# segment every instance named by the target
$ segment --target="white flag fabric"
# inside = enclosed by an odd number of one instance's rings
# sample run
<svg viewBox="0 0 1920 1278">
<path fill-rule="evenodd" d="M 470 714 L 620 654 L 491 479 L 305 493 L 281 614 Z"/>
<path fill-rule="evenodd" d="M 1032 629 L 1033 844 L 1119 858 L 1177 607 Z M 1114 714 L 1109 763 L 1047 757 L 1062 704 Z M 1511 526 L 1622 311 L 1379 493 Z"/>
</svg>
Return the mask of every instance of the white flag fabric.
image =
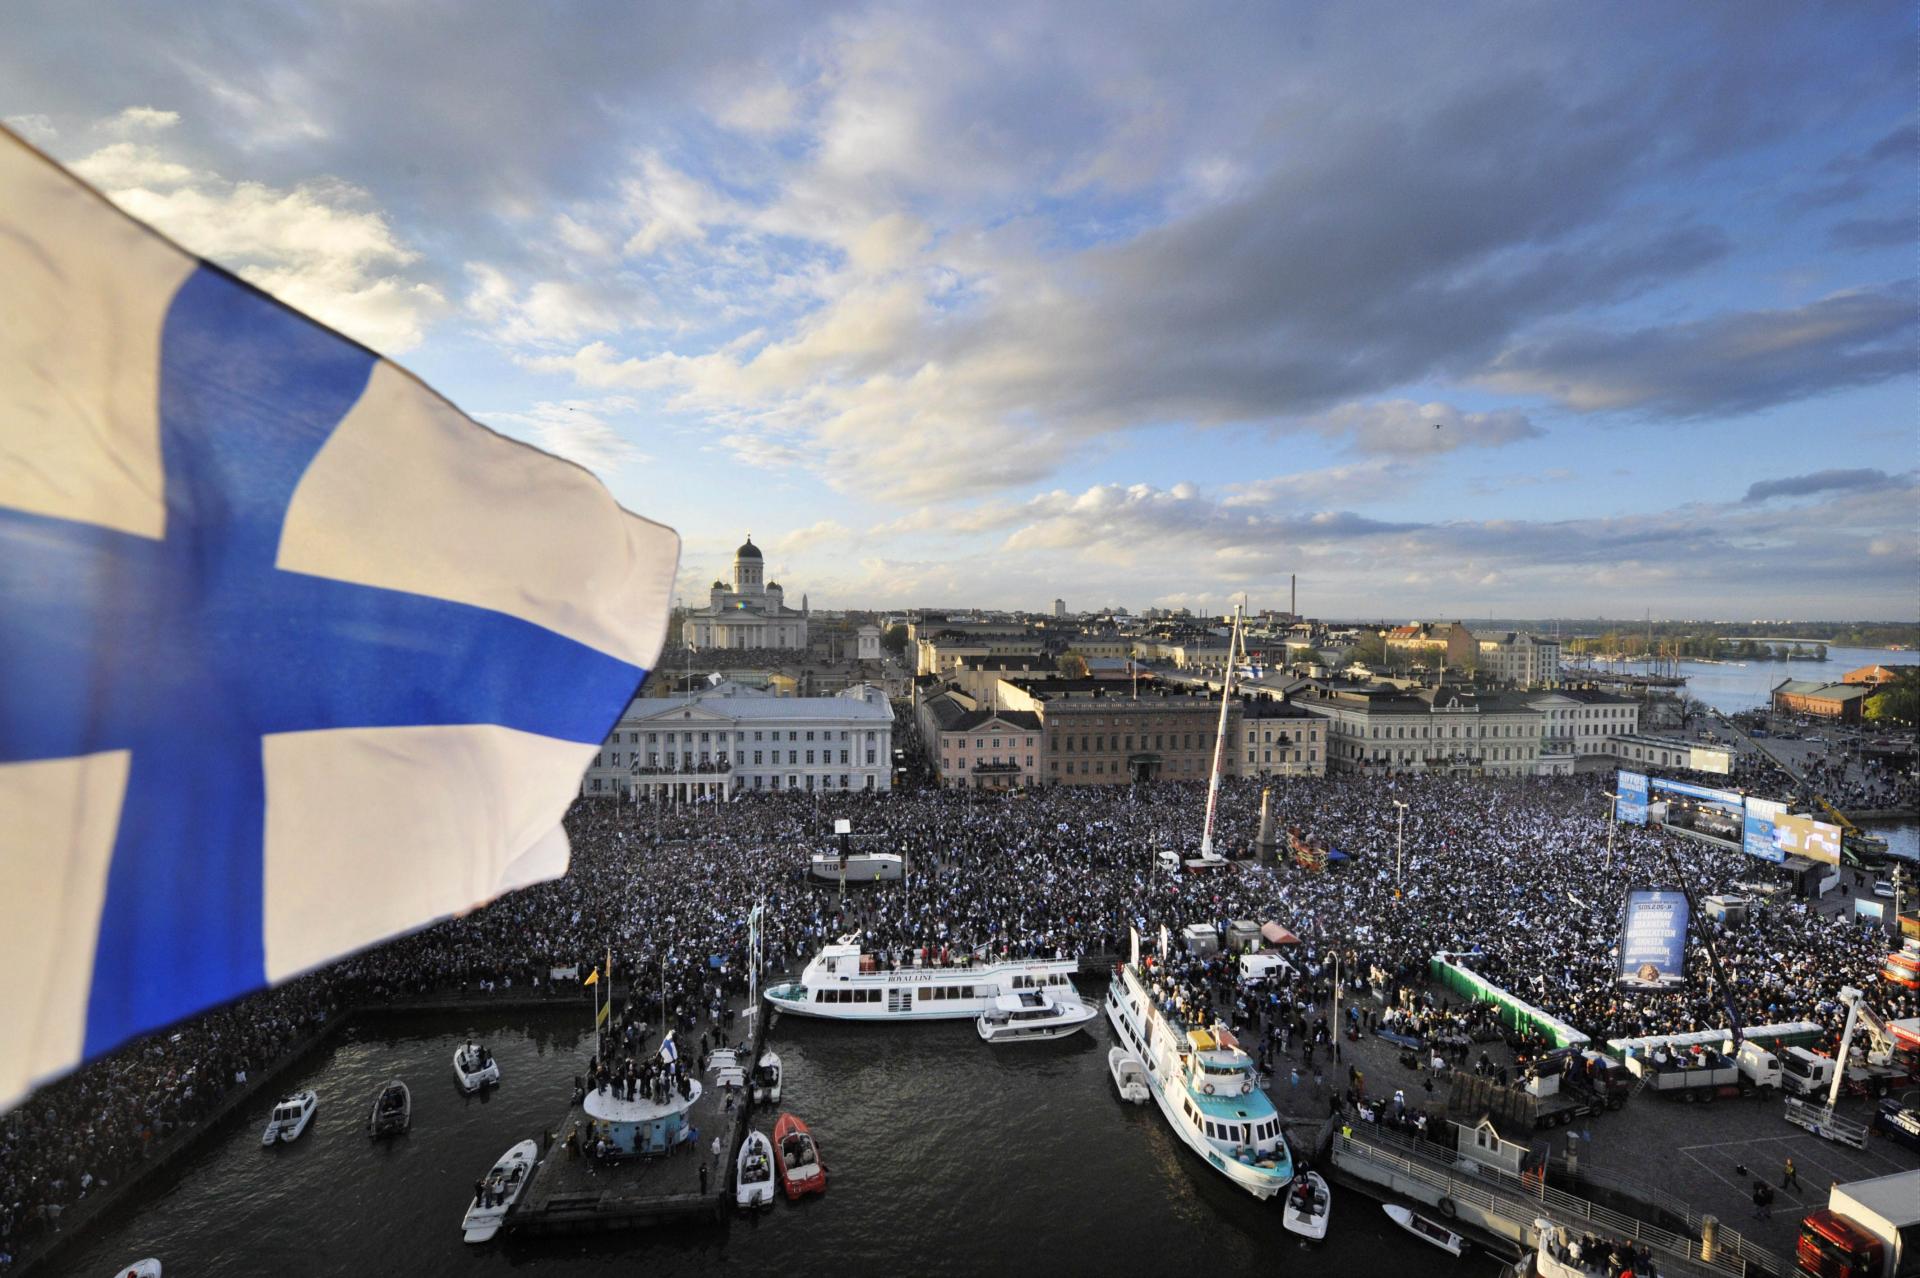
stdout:
<svg viewBox="0 0 1920 1278">
<path fill-rule="evenodd" d="M 593 475 L 477 425 L 407 373 L 152 233 L 3 129 L 0 133 L 0 715 L 0 1105 L 131 1037 L 566 870 L 568 850 L 559 824 L 585 767 L 660 652 L 680 546 L 673 531 L 623 511 Z"/>
</svg>

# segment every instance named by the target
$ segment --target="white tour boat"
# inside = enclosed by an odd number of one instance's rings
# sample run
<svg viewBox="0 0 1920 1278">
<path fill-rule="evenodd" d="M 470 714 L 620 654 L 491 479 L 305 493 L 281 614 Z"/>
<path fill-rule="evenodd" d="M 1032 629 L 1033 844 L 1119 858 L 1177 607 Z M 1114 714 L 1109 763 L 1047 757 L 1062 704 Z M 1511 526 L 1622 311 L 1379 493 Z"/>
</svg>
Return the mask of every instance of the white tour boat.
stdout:
<svg viewBox="0 0 1920 1278">
<path fill-rule="evenodd" d="M 453 1067 L 457 1081 L 464 1093 L 472 1094 L 489 1085 L 497 1085 L 501 1077 L 501 1072 L 497 1061 L 488 1050 L 471 1041 L 455 1051 L 453 1058 Z"/>
<path fill-rule="evenodd" d="M 756 1103 L 778 1104 L 781 1096 L 782 1064 L 780 1057 L 769 1048 L 760 1057 L 753 1075 L 752 1100 Z"/>
<path fill-rule="evenodd" d="M 262 1147 L 282 1143 L 290 1143 L 300 1137 L 307 1129 L 317 1108 L 317 1094 L 309 1089 L 289 1095 L 277 1103 L 263 1133 Z"/>
<path fill-rule="evenodd" d="M 772 1206 L 774 1199 L 774 1182 L 773 1153 L 771 1141 L 764 1133 L 755 1130 L 749 1132 L 737 1156 L 736 1163 L 736 1205 L 743 1209 Z"/>
<path fill-rule="evenodd" d="M 982 1040 L 990 1043 L 1052 1040 L 1066 1037 L 1079 1031 L 1098 1014 L 1097 1009 L 1082 1002 L 1076 993 L 1057 997 L 1047 988 L 997 996 L 984 1008 L 976 1022 L 977 1031 Z"/>
<path fill-rule="evenodd" d="M 538 1160 L 537 1143 L 529 1139 L 518 1143 L 501 1156 L 482 1182 L 482 1194 L 473 1199 L 462 1223 L 464 1242 L 479 1243 L 491 1240 L 499 1231 L 505 1217 L 524 1189 Z"/>
<path fill-rule="evenodd" d="M 1203 1159 L 1242 1188 L 1265 1201 L 1282 1191 L 1293 1177 L 1293 1166 L 1278 1114 L 1270 1098 L 1257 1085 L 1254 1063 L 1225 1027 L 1189 1028 L 1154 1002 L 1149 977 L 1138 960 L 1136 934 L 1134 960 L 1121 967 L 1109 989 L 1105 1008 L 1122 1046 L 1145 1066 L 1145 1079 L 1151 1096 L 1176 1134 Z"/>
<path fill-rule="evenodd" d="M 823 948 L 805 967 L 798 982 L 769 986 L 764 994 L 772 1008 L 791 1014 L 843 1020 L 882 1021 L 977 1018 L 996 997 L 1026 990 L 1045 989 L 1065 994 L 1073 990 L 1070 979 L 1079 966 L 1074 959 L 973 959 L 960 964 L 894 966 L 881 956 L 862 953 L 851 935 Z"/>
<path fill-rule="evenodd" d="M 1306 1171 L 1297 1180 L 1287 1196 L 1283 1222 L 1285 1229 L 1314 1241 L 1324 1240 L 1330 1219 L 1331 1203 L 1330 1189 L 1323 1177 L 1316 1171 Z"/>
<path fill-rule="evenodd" d="M 1135 1104 L 1144 1104 L 1152 1097 L 1144 1068 L 1139 1059 L 1120 1047 L 1114 1047 L 1108 1053 L 1109 1069 L 1120 1098 Z"/>
<path fill-rule="evenodd" d="M 1386 1214 L 1403 1228 L 1424 1240 L 1457 1257 L 1464 1251 L 1466 1244 L 1462 1236 L 1436 1223 L 1416 1214 L 1404 1206 L 1390 1204 L 1383 1207 Z"/>
<path fill-rule="evenodd" d="M 162 1263 L 156 1258 L 146 1258 L 134 1262 L 115 1271 L 114 1278 L 162 1278 Z"/>
<path fill-rule="evenodd" d="M 853 853 L 844 860 L 836 853 L 814 854 L 811 859 L 811 874 L 822 881 L 857 883 L 902 880 L 904 873 L 904 858 L 898 853 Z"/>
</svg>

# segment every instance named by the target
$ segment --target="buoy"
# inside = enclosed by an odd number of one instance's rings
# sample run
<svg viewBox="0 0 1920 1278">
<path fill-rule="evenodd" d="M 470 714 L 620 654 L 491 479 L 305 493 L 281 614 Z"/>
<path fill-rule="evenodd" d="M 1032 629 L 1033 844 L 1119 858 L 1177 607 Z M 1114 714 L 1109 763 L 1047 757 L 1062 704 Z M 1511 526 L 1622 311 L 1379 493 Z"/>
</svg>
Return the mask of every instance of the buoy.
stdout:
<svg viewBox="0 0 1920 1278">
<path fill-rule="evenodd" d="M 1211 1095 L 1215 1094 L 1215 1088 L 1213 1084 L 1209 1083 L 1204 1083 L 1203 1087 L 1204 1094 Z"/>
<path fill-rule="evenodd" d="M 1455 1203 L 1450 1197 L 1442 1197 L 1437 1204 L 1437 1208 L 1442 1216 L 1452 1220 L 1456 1216 L 1457 1210 Z"/>
</svg>

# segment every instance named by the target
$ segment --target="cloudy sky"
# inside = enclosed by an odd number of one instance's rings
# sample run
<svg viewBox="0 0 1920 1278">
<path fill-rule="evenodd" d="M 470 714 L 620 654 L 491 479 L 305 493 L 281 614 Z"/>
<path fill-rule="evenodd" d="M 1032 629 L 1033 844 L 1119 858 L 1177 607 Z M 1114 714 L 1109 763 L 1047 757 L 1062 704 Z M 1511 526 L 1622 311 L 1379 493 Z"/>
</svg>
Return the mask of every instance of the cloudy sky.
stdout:
<svg viewBox="0 0 1920 1278">
<path fill-rule="evenodd" d="M 145 220 L 412 368 L 485 423 L 592 466 L 630 508 L 677 525 L 686 539 L 682 588 L 697 595 L 750 531 L 789 590 L 821 606 L 1222 604 L 1232 594 L 1283 606 L 1288 573 L 1301 575 L 1303 609 L 1322 615 L 1623 615 L 1914 618 L 1920 591 L 1916 514 L 1916 73 L 1912 5 L 1339 5 L 593 6 L 333 0 L 326 4 L 101 6 L 83 21 L 71 0 L 14 0 L 0 51 L 0 117 Z"/>
</svg>

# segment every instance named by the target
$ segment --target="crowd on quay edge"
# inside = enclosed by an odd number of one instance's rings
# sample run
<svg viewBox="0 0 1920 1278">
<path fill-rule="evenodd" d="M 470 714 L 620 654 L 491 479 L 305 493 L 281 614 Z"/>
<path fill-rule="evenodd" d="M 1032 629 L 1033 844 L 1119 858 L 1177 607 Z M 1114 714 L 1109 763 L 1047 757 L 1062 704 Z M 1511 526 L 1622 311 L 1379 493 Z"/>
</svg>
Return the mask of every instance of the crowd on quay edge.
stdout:
<svg viewBox="0 0 1920 1278">
<path fill-rule="evenodd" d="M 1210 873 L 1171 875 L 1155 868 L 1157 849 L 1196 850 L 1204 817 L 1205 784 L 1049 788 L 991 796 L 937 788 L 873 795 L 768 795 L 675 807 L 581 800 L 566 818 L 574 854 L 569 874 L 128 1046 L 41 1090 L 0 1120 L 0 1256 L 17 1251 L 82 1197 L 124 1174 L 168 1136 L 207 1115 L 223 1096 L 344 1007 L 436 992 L 549 988 L 551 968 L 605 966 L 628 991 L 621 1020 L 690 1029 L 746 985 L 746 913 L 760 901 L 768 971 L 791 970 L 835 936 L 856 931 L 867 947 L 907 961 L 915 949 L 1068 956 L 1122 953 L 1131 926 L 1144 936 L 1238 918 L 1279 921 L 1300 935 L 1298 988 L 1236 991 L 1214 964 L 1197 969 L 1241 1025 L 1257 1018 L 1266 1062 L 1286 1040 L 1325 1041 L 1300 1011 L 1324 1005 L 1333 956 L 1385 1001 L 1387 1016 L 1445 1033 L 1461 1016 L 1423 988 L 1428 955 L 1462 952 L 1473 969 L 1597 1038 L 1724 1026 L 1727 1015 L 1702 946 L 1689 950 L 1689 990 L 1651 997 L 1615 994 L 1611 956 L 1626 888 L 1677 885 L 1705 895 L 1755 875 L 1753 859 L 1652 829 L 1608 826 L 1607 776 L 1499 781 L 1441 777 L 1285 779 L 1271 783 L 1275 822 L 1354 858 L 1321 872 L 1249 863 Z M 1744 1024 L 1810 1018 L 1837 1027 L 1841 984 L 1870 989 L 1888 1017 L 1913 1016 L 1920 1008 L 1873 979 L 1887 936 L 1789 899 L 1758 902 L 1748 924 L 1715 937 Z M 854 890 L 843 916 L 836 887 L 807 878 L 809 856 L 834 848 L 833 820 L 850 818 L 861 850 L 907 852 L 907 881 Z M 1260 782 L 1224 781 L 1214 842 L 1233 855 L 1250 851 L 1257 832 Z M 1405 865 L 1395 872 L 1396 802 L 1405 804 Z"/>
</svg>

